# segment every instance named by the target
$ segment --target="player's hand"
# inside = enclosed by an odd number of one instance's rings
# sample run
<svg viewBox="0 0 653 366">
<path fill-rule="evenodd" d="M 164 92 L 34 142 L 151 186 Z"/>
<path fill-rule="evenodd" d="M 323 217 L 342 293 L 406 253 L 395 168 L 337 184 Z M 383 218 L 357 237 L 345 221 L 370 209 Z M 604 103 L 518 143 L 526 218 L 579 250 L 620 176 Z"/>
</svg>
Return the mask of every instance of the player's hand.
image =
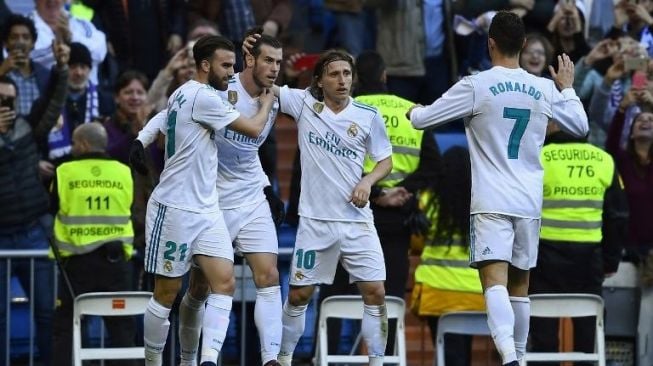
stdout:
<svg viewBox="0 0 653 366">
<path fill-rule="evenodd" d="M 557 72 L 552 66 L 549 66 L 549 70 L 552 77 L 560 91 L 573 86 L 574 76 L 574 64 L 567 55 L 564 53 L 557 57 L 558 61 L 558 68 Z"/>
<path fill-rule="evenodd" d="M 367 182 L 367 181 L 364 177 L 354 188 L 349 200 L 355 206 L 359 208 L 363 208 L 367 205 L 371 191 L 371 184 Z"/>
<path fill-rule="evenodd" d="M 256 42 L 261 36 L 260 34 L 252 34 L 244 39 L 242 45 L 242 51 L 243 55 L 251 55 L 250 51 L 253 47 Z"/>
<path fill-rule="evenodd" d="M 273 91 L 268 88 L 264 88 L 259 97 L 259 102 L 263 108 L 271 109 L 271 107 L 274 101 L 275 96 L 273 92 Z"/>
<path fill-rule="evenodd" d="M 283 201 L 275 194 L 271 186 L 266 186 L 264 189 L 264 193 L 268 202 L 271 211 L 272 217 L 276 227 L 279 227 L 283 222 L 285 218 L 285 205 Z"/>
<path fill-rule="evenodd" d="M 131 145 L 129 156 L 129 161 L 132 168 L 138 173 L 142 175 L 148 175 L 148 170 L 145 159 L 145 154 L 143 145 L 141 141 L 135 138 Z"/>
<path fill-rule="evenodd" d="M 382 207 L 401 207 L 414 195 L 403 187 L 399 186 L 400 187 L 394 187 L 384 190 L 385 193 L 374 200 L 375 204 Z"/>
<path fill-rule="evenodd" d="M 412 110 L 418 107 L 423 107 L 423 105 L 419 104 L 414 104 L 414 105 L 410 107 L 408 111 L 406 113 L 406 117 L 409 121 L 410 119 L 410 117 Z"/>
</svg>

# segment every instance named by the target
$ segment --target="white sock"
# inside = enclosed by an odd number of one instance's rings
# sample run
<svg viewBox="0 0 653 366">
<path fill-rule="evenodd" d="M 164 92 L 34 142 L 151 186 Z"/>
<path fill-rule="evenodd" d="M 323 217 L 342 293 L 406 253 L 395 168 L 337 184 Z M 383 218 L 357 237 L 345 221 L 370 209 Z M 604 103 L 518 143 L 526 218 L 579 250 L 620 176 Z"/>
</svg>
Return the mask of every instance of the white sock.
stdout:
<svg viewBox="0 0 653 366">
<path fill-rule="evenodd" d="M 497 348 L 503 360 L 502 365 L 517 360 L 514 339 L 514 333 L 515 317 L 510 302 L 508 292 L 505 286 L 497 285 L 486 289 L 484 296 L 485 296 L 488 318 L 488 325 Z"/>
<path fill-rule="evenodd" d="M 514 340 L 517 359 L 521 360 L 525 354 L 530 322 L 530 299 L 527 297 L 515 297 L 511 296 L 509 298 L 513 310 L 515 322 L 514 329 Z"/>
<path fill-rule="evenodd" d="M 144 317 L 144 333 L 145 363 L 146 366 L 162 366 L 162 353 L 165 346 L 170 324 L 168 319 L 170 310 L 157 302 L 154 298 L 150 298 Z"/>
<path fill-rule="evenodd" d="M 262 364 L 276 359 L 279 353 L 282 335 L 282 307 L 280 286 L 272 286 L 270 287 L 257 289 L 257 293 L 254 312 L 254 318 L 260 340 Z"/>
<path fill-rule="evenodd" d="M 180 366 L 192 366 L 197 364 L 197 353 L 199 345 L 199 340 L 201 331 L 201 327 L 205 309 L 205 301 L 195 299 L 187 291 L 182 299 L 179 309 L 179 327 L 180 359 Z"/>
<path fill-rule="evenodd" d="M 293 306 L 286 301 L 283 306 L 282 322 L 283 326 L 282 340 L 278 359 L 279 363 L 281 360 L 288 361 L 287 365 L 290 365 L 290 361 L 300 337 L 303 335 L 305 326 L 305 316 L 308 305 Z"/>
<path fill-rule="evenodd" d="M 362 336 L 367 346 L 368 354 L 370 358 L 370 365 L 383 364 L 383 357 L 385 353 L 387 338 L 387 330 L 388 326 L 387 313 L 385 305 L 364 305 L 364 312 L 362 320 L 361 331 Z"/>
<path fill-rule="evenodd" d="M 277 358 L 278 363 L 282 366 L 291 366 L 292 360 L 292 354 L 288 355 L 279 355 Z"/>
<path fill-rule="evenodd" d="M 226 295 L 213 293 L 208 296 L 202 327 L 203 337 L 202 342 L 200 363 L 205 362 L 210 362 L 217 363 L 218 355 L 223 345 L 229 323 L 229 318 L 232 306 L 233 297 Z"/>
</svg>

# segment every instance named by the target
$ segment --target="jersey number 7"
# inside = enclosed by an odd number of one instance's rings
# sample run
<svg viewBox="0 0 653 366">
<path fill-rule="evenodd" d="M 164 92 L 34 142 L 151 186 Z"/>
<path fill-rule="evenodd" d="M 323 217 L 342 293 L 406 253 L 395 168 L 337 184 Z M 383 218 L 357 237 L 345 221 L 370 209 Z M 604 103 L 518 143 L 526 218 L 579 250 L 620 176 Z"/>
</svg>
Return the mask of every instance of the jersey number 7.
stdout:
<svg viewBox="0 0 653 366">
<path fill-rule="evenodd" d="M 511 132 L 508 143 L 508 159 L 518 159 L 520 143 L 525 131 L 530 118 L 530 109 L 522 109 L 505 107 L 503 111 L 503 118 L 515 120 L 515 124 Z"/>
</svg>

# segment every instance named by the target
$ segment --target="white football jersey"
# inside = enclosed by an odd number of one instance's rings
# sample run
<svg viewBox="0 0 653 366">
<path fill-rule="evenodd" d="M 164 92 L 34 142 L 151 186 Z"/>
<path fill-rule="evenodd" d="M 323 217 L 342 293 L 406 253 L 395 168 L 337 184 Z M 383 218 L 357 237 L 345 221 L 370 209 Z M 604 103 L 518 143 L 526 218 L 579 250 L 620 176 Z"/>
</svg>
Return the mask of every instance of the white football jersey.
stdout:
<svg viewBox="0 0 653 366">
<path fill-rule="evenodd" d="M 471 213 L 497 213 L 526 218 L 539 218 L 541 214 L 543 181 L 543 171 L 540 161 L 540 152 L 544 141 L 547 124 L 550 119 L 556 120 L 564 131 L 580 137 L 588 133 L 588 122 L 582 104 L 571 87 L 559 92 L 553 81 L 532 75 L 520 68 L 512 69 L 496 66 L 491 69 L 462 79 L 431 105 L 413 109 L 410 118 L 414 126 L 421 129 L 434 126 L 465 117 L 465 128 L 469 146 L 472 172 Z"/>
<path fill-rule="evenodd" d="M 168 101 L 166 118 L 165 163 L 159 182 L 152 194 L 153 199 L 164 205 L 194 212 L 214 212 L 220 210 L 218 192 L 216 187 L 218 154 L 214 139 L 216 132 L 236 120 L 240 115 L 232 106 L 222 99 L 216 90 L 208 85 L 191 80 L 179 87 L 171 96 Z"/>
<path fill-rule="evenodd" d="M 269 134 L 274 124 L 279 107 L 278 102 L 275 102 L 269 115 L 265 126 L 258 138 L 251 138 L 226 127 L 217 132 L 216 139 L 219 155 L 217 184 L 219 192 L 221 209 L 227 209 L 241 207 L 255 203 L 265 199 L 263 188 L 271 183 L 262 168 L 258 155 L 258 150 Z M 250 118 L 254 117 L 260 109 L 258 98 L 252 98 L 240 82 L 240 72 L 230 81 L 228 91 L 219 91 L 223 98 L 229 102 L 244 116 Z"/>
<path fill-rule="evenodd" d="M 323 103 L 315 99 L 308 90 L 293 89 L 282 86 L 279 99 L 281 111 L 293 117 L 298 125 L 298 136 L 301 160 L 301 191 L 299 205 L 299 216 L 332 221 L 342 221 L 373 222 L 373 217 L 369 205 L 361 209 L 356 207 L 349 201 L 354 188 L 361 180 L 363 171 L 363 159 L 367 153 L 375 163 L 391 156 L 392 148 L 387 136 L 383 120 L 375 108 L 355 101 L 351 97 L 345 109 L 335 114 Z"/>
</svg>

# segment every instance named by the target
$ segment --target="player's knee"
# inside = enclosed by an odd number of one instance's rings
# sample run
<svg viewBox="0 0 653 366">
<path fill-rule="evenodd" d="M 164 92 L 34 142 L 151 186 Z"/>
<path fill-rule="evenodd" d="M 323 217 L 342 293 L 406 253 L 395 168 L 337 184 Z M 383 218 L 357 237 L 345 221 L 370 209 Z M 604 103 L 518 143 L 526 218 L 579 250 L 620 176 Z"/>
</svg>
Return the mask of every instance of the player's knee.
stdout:
<svg viewBox="0 0 653 366">
<path fill-rule="evenodd" d="M 279 274 L 277 269 L 274 265 L 269 267 L 254 274 L 254 281 L 257 288 L 264 288 L 279 285 Z"/>
<path fill-rule="evenodd" d="M 310 291 L 306 288 L 295 288 L 291 287 L 288 296 L 288 301 L 291 305 L 296 306 L 305 305 L 309 303 L 312 296 L 312 291 Z"/>
<path fill-rule="evenodd" d="M 221 279 L 221 280 L 211 283 L 211 292 L 223 294 L 227 295 L 232 296 L 235 290 L 235 279 L 232 275 L 231 277 Z"/>
<path fill-rule="evenodd" d="M 168 308 L 171 308 L 181 288 L 181 281 L 178 283 L 169 283 L 165 286 L 161 286 L 155 287 L 153 294 L 154 299 L 160 304 Z"/>
<path fill-rule="evenodd" d="M 380 284 L 372 286 L 366 286 L 360 290 L 363 298 L 364 303 L 370 305 L 380 305 L 384 303 L 385 299 L 385 290 L 382 282 Z"/>
<path fill-rule="evenodd" d="M 209 297 L 208 296 L 210 292 L 210 290 L 209 286 L 207 282 L 195 282 L 190 285 L 188 289 L 188 293 L 195 299 L 200 300 L 204 300 Z"/>
</svg>

